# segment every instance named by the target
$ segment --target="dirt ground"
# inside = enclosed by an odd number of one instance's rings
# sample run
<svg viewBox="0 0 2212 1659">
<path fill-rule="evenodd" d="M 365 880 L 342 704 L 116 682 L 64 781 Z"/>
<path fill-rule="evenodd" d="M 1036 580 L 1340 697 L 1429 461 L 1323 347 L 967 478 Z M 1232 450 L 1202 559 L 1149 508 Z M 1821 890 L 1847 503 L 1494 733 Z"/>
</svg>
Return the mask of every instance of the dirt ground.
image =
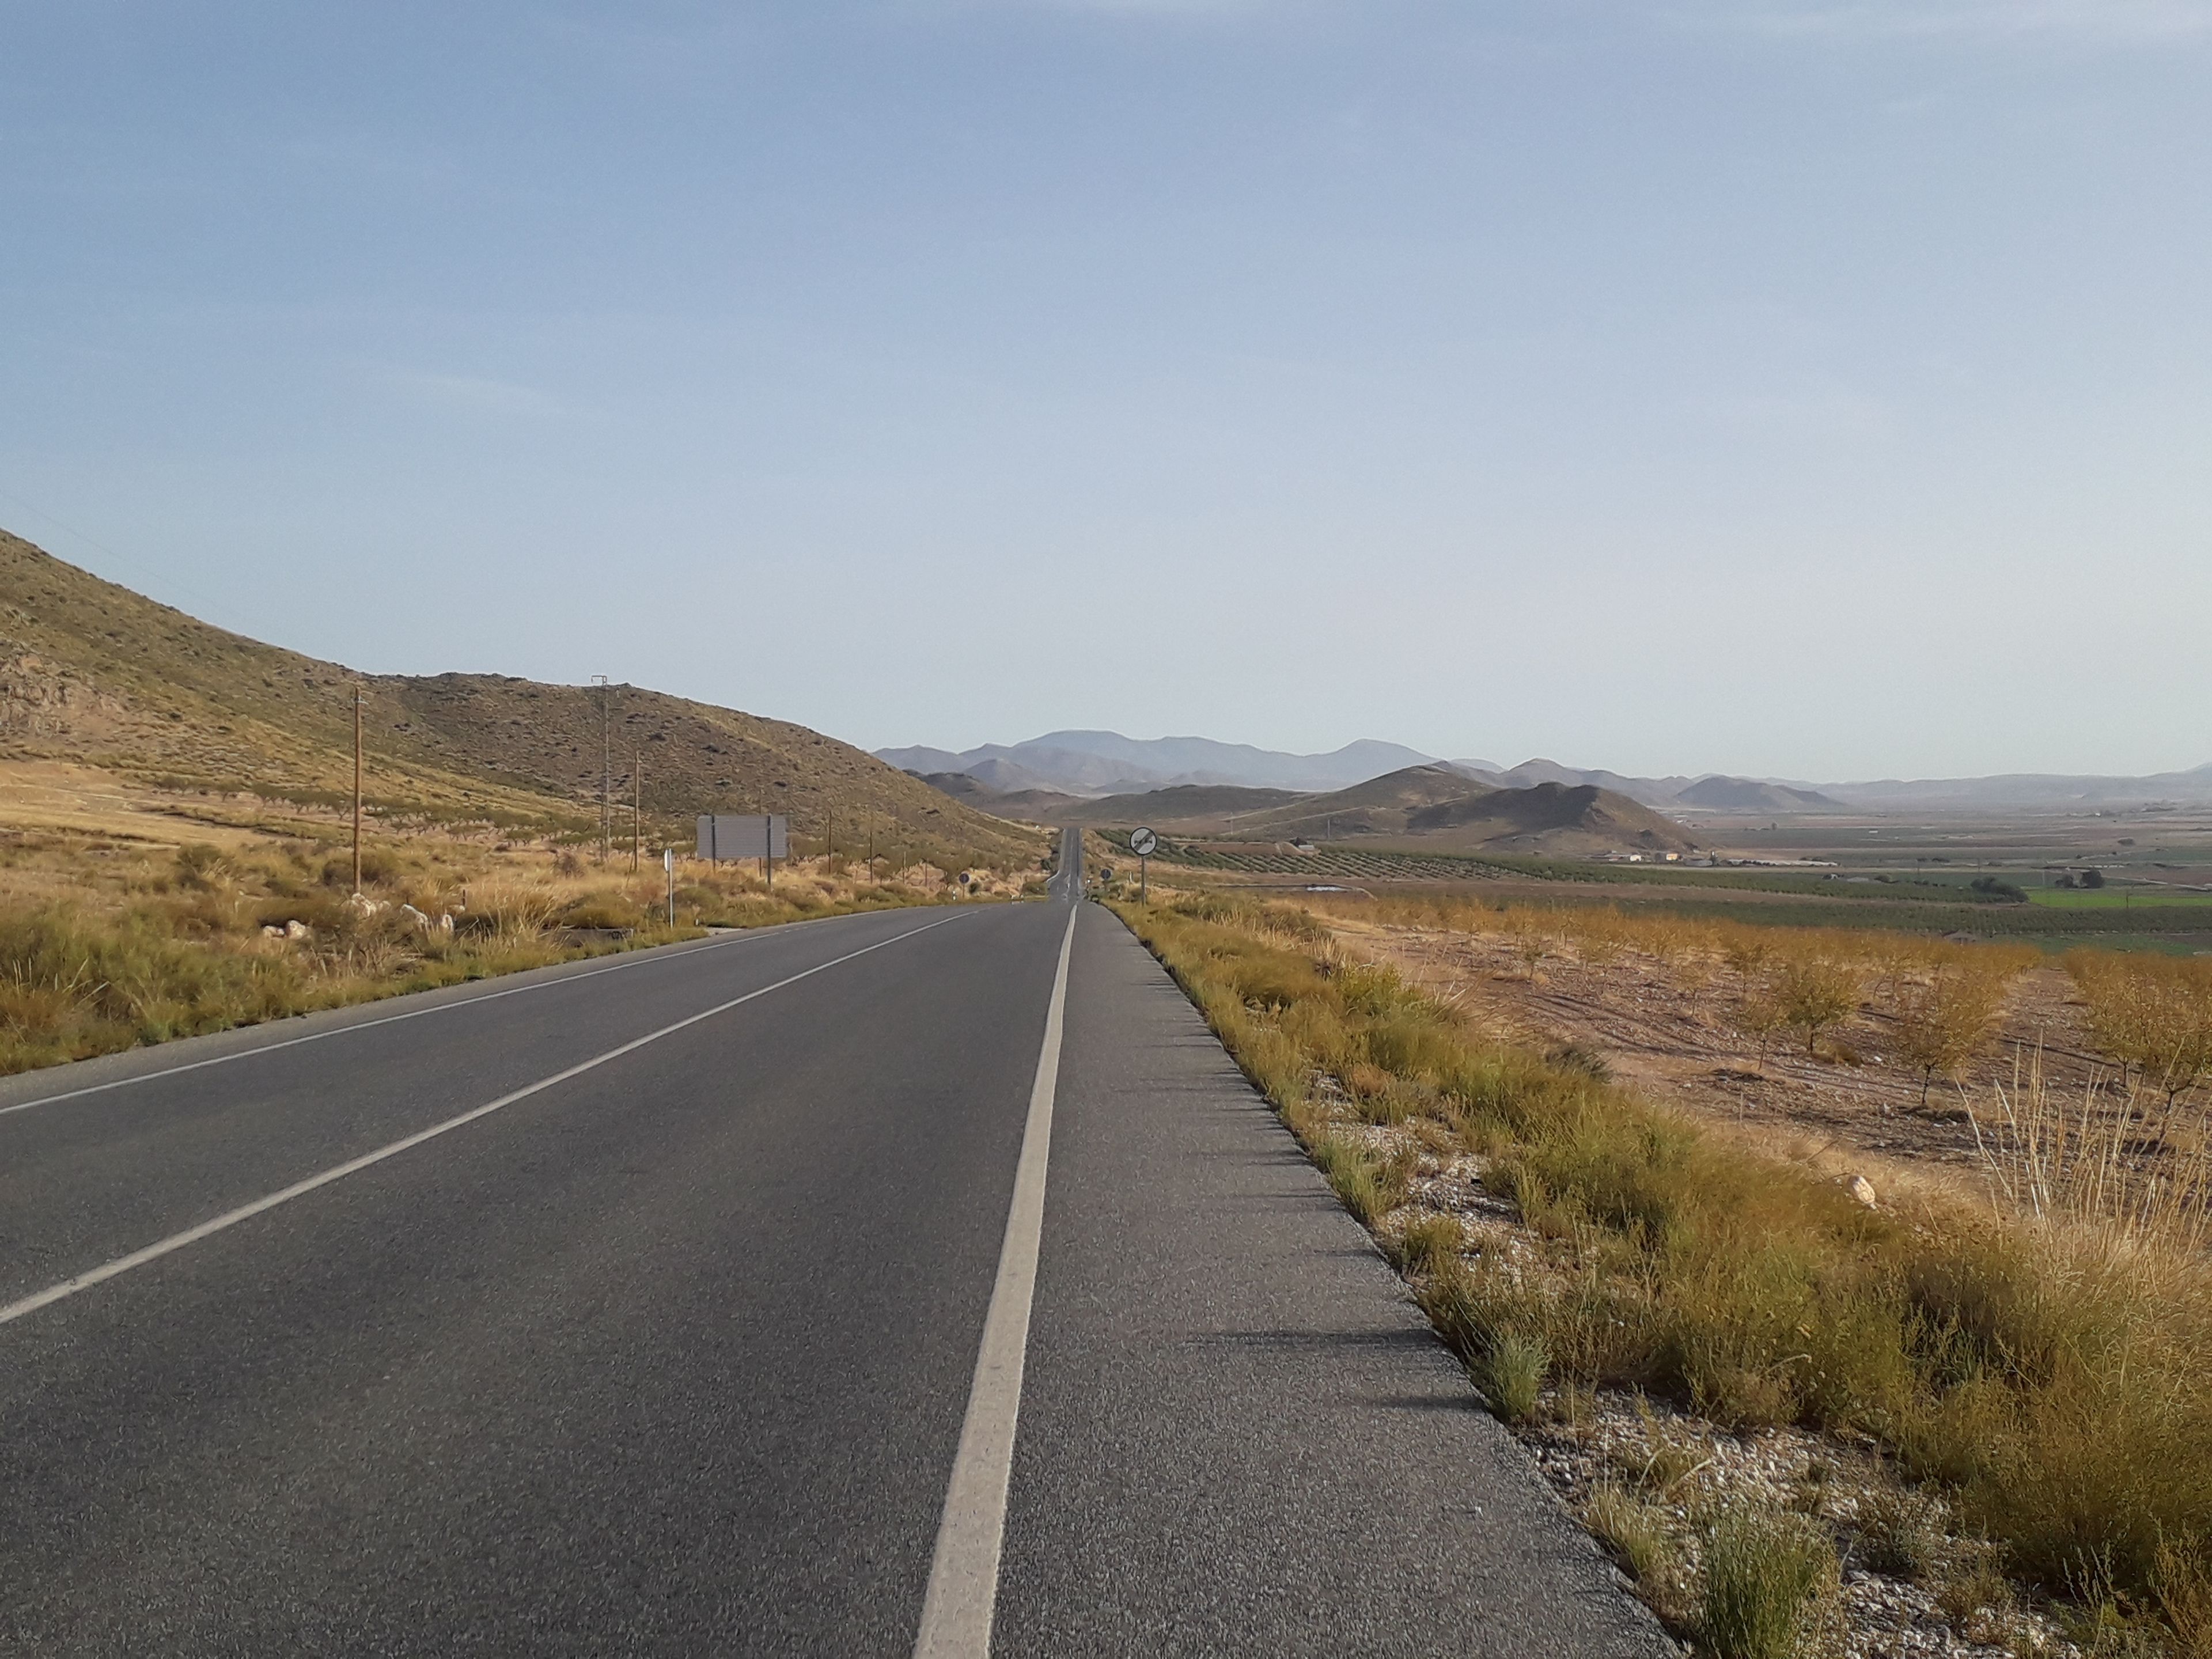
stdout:
<svg viewBox="0 0 2212 1659">
<path fill-rule="evenodd" d="M 2067 973 L 2056 966 L 2031 969 L 2014 982 L 2000 1031 L 1954 1082 L 1936 1079 L 1923 1107 L 1921 1076 L 1893 1058 L 1890 1021 L 1870 1006 L 1820 1036 L 1818 1056 L 1808 1054 L 1802 1035 L 1779 1035 L 1763 1052 L 1733 1021 L 1747 988 L 1725 963 L 1691 959 L 1668 963 L 1632 949 L 1601 964 L 1583 960 L 1564 941 L 1531 972 L 1508 939 L 1328 918 L 1342 941 L 1360 954 L 1397 964 L 1409 978 L 1497 1037 L 1553 1052 L 1572 1046 L 1647 1097 L 1767 1139 L 1785 1134 L 1801 1153 L 1837 1155 L 1837 1162 L 1867 1170 L 1947 1170 L 1971 1182 L 1983 1168 L 1975 1118 L 1986 1127 L 2003 1111 L 1997 1091 L 2013 1091 L 2039 1063 L 2048 1087 L 2067 1102 L 2094 1100 L 2099 1113 L 2127 1109 L 2112 1066 L 2093 1052 L 2083 1029 L 2083 1010 Z M 2182 1100 L 2185 1115 L 2201 1115 L 2201 1103 Z M 2156 1136 L 2160 1125 L 2145 1121 L 2144 1138 Z"/>
</svg>

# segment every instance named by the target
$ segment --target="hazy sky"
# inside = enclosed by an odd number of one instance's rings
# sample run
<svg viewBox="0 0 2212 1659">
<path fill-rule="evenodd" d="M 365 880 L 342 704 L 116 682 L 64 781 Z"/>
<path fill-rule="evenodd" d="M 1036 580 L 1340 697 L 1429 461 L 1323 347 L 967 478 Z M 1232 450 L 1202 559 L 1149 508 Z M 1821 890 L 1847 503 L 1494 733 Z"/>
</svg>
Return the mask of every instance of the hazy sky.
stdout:
<svg viewBox="0 0 2212 1659">
<path fill-rule="evenodd" d="M 964 745 L 1079 724 L 1318 749 L 1375 735 L 1451 756 L 1830 778 L 2010 769 L 2153 770 L 2212 761 L 2212 0 L 809 0 L 782 4 L 0 3 L 0 521 L 64 556 L 238 630 L 379 671 L 495 670 L 577 682 L 597 672 L 802 721 L 859 742 Z"/>
</svg>

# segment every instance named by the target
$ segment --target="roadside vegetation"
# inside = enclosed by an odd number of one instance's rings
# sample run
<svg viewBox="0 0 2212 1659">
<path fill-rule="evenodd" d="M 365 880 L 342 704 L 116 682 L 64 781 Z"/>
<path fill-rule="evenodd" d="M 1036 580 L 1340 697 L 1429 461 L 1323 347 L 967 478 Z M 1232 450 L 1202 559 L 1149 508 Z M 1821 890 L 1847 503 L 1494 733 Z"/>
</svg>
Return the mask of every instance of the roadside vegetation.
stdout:
<svg viewBox="0 0 2212 1659">
<path fill-rule="evenodd" d="M 706 927 L 756 927 L 863 909 L 1014 895 L 1042 882 L 1032 872 L 978 866 L 949 874 L 927 864 L 895 871 L 823 856 L 777 866 L 771 890 L 755 866 L 680 864 L 672 924 L 662 871 L 651 866 L 632 875 L 625 856 L 602 865 L 574 848 L 488 847 L 425 836 L 384 841 L 364 850 L 362 894 L 353 896 L 350 850 L 307 837 L 164 848 L 97 838 L 17 833 L 0 841 L 0 1073 L 11 1073 L 149 1043 L 617 951 L 696 937 Z"/>
<path fill-rule="evenodd" d="M 1934 1183 L 1883 1194 L 1640 1099 L 1587 1053 L 1545 1054 L 1488 1039 L 1458 1007 L 1346 949 L 1312 908 L 1197 893 L 1118 911 L 1169 968 L 1358 1218 L 1373 1231 L 1500 1419 L 1580 1449 L 1572 1500 L 1670 1626 L 1719 1655 L 1820 1653 L 1880 1594 L 2001 1650 L 2105 1654 L 2212 1654 L 2212 1273 L 2203 1255 L 2212 1173 L 2202 1132 L 2149 1151 L 2141 1142 L 2149 1106 L 2203 1118 L 2183 1030 L 2205 1000 L 2204 963 L 2087 956 L 2069 964 L 2146 1109 L 2093 1112 L 2027 1073 L 1974 1108 L 1985 1200 Z M 1844 1010 L 1884 999 L 1924 1088 L 1975 1050 L 2033 951 L 1840 930 L 1788 931 L 1580 908 L 1513 916 L 1481 907 L 1480 926 L 1523 933 L 1527 972 L 1569 932 L 1580 952 L 1670 951 L 1695 973 L 1729 962 L 1779 1038 L 1817 1047 Z M 1431 907 L 1427 926 L 1470 924 Z"/>
</svg>

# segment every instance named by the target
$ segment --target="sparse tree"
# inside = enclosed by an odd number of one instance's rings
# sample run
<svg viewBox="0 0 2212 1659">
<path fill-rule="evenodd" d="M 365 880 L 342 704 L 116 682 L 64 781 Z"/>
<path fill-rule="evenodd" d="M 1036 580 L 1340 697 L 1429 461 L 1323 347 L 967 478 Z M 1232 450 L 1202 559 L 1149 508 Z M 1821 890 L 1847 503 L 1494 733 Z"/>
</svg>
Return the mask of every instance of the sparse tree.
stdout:
<svg viewBox="0 0 2212 1659">
<path fill-rule="evenodd" d="M 1553 951 L 1551 935 L 1531 917 L 1522 915 L 1515 917 L 1510 935 L 1513 951 L 1523 964 L 1526 977 L 1533 983 L 1541 962 Z"/>
<path fill-rule="evenodd" d="M 2004 982 L 2000 976 L 1947 964 L 1937 968 L 1923 984 L 1899 977 L 1892 990 L 1899 1054 L 1909 1064 L 1923 1072 L 1920 1105 L 1924 1109 L 1932 1079 L 1939 1073 L 1949 1078 L 1984 1044 L 1996 1024 L 2002 1006 Z"/>
<path fill-rule="evenodd" d="M 1773 954 L 1773 942 L 1766 929 L 1740 926 L 1728 934 L 1723 947 L 1724 957 L 1730 966 L 1748 982 L 1763 969 Z"/>
<path fill-rule="evenodd" d="M 2212 966 L 2195 962 L 2170 962 L 2148 965 L 2139 994 L 2139 1046 L 2135 1058 L 2145 1078 L 2154 1078 L 2166 1094 L 2169 1110 L 2175 1097 L 2212 1072 Z"/>
<path fill-rule="evenodd" d="M 1758 1064 L 1762 1072 L 1772 1036 L 1787 1024 L 1784 1012 L 1771 985 L 1757 985 L 1748 991 L 1734 1014 L 1734 1020 L 1738 1029 L 1758 1042 Z"/>
<path fill-rule="evenodd" d="M 2107 952 L 2070 952 L 2065 963 L 2086 1007 L 2086 1022 L 2092 1043 L 2119 1064 L 2121 1089 L 2125 1091 L 2131 1069 L 2155 1052 L 2151 1039 L 2154 995 L 2149 981 L 2152 965 Z"/>
<path fill-rule="evenodd" d="M 1816 1055 L 1818 1034 L 1856 1010 L 1860 989 L 1859 975 L 1846 963 L 1822 957 L 1808 957 L 1785 963 L 1774 981 L 1774 997 L 1785 1027 L 1806 1030 L 1808 1056 Z"/>
</svg>

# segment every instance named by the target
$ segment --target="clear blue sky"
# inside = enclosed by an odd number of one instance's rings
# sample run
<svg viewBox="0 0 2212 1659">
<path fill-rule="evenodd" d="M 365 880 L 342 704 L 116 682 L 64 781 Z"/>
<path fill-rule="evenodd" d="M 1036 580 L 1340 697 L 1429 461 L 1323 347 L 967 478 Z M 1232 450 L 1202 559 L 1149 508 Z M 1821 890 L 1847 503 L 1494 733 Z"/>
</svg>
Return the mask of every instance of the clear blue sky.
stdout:
<svg viewBox="0 0 2212 1659">
<path fill-rule="evenodd" d="M 859 742 L 967 744 L 1078 724 L 1316 749 L 1374 735 L 1453 756 L 1826 778 L 2027 769 L 2144 771 L 2212 757 L 2212 0 L 1680 0 L 1667 5 L 1300 0 L 814 0 L 813 4 L 4 3 L 0 3 L 0 521 L 80 563 L 237 629 L 378 671 L 496 670 L 575 682 L 598 672 L 803 721 Z"/>
</svg>

